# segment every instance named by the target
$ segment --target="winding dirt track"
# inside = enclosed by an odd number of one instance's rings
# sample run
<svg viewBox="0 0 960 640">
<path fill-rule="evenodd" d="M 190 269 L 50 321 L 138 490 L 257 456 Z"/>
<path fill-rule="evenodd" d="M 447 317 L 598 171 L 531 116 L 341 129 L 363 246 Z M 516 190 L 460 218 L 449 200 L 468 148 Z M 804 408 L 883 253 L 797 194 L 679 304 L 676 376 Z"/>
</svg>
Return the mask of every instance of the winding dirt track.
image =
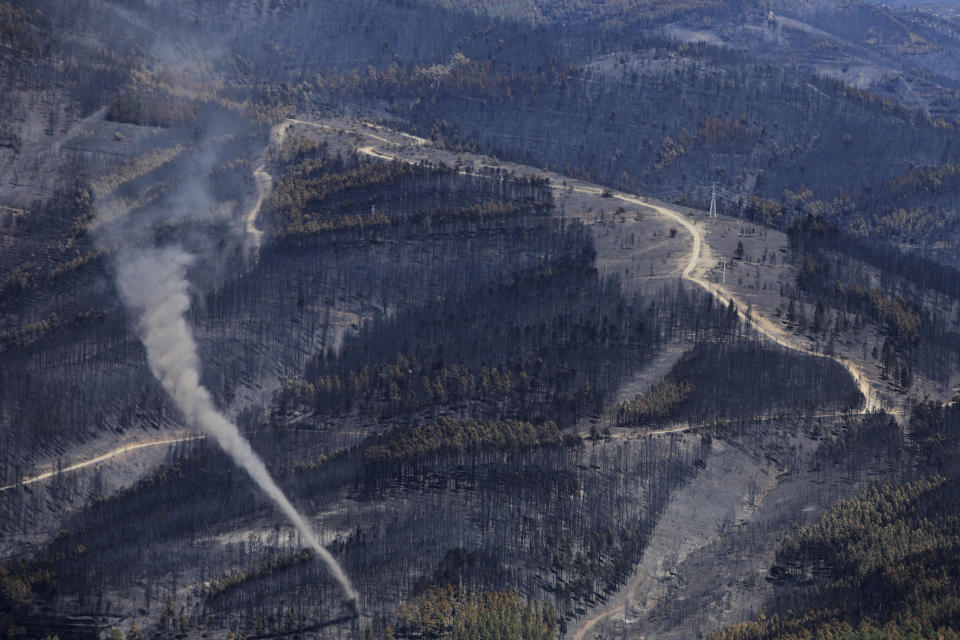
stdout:
<svg viewBox="0 0 960 640">
<path fill-rule="evenodd" d="M 52 478 L 61 473 L 73 472 L 98 465 L 133 451 L 141 449 L 170 445 L 204 438 L 203 434 L 187 436 L 140 440 L 116 447 L 92 458 L 82 460 L 64 467 L 41 472 L 5 486 L 0 487 L 0 493 L 21 486 L 33 484 Z M 273 178 L 266 170 L 264 159 L 267 148 L 261 156 L 261 162 L 253 172 L 257 190 L 256 198 L 244 216 L 245 230 L 256 254 L 258 253 L 264 233 L 255 225 L 264 200 L 272 188 Z M 271 129 L 269 147 L 278 148 L 283 144 L 290 123 L 302 122 L 291 119 L 276 125 Z M 84 120 L 101 117 L 105 108 Z M 82 126 L 83 121 L 73 127 Z"/>
<path fill-rule="evenodd" d="M 700 286 L 724 304 L 732 302 L 740 318 L 758 332 L 780 346 L 807 354 L 816 355 L 794 342 L 792 336 L 769 319 L 754 313 L 748 314 L 742 310 L 748 307 L 734 293 L 722 286 L 705 280 L 702 276 L 703 264 L 710 264 L 710 259 L 701 260 L 711 252 L 701 228 L 685 214 L 644 198 L 623 192 L 616 191 L 570 179 L 573 186 L 550 184 L 556 190 L 570 189 L 579 193 L 601 196 L 605 195 L 632 204 L 647 207 L 677 224 L 690 234 L 692 241 L 688 261 L 679 276 Z M 625 615 L 633 606 L 637 591 L 651 577 L 643 565 L 639 563 L 634 575 L 619 598 L 620 602 L 585 620 L 572 636 L 573 640 L 584 640 L 586 634 L 598 624 L 617 615 Z M 865 413 L 878 409 L 877 396 L 859 367 L 847 359 L 837 356 L 822 356 L 829 357 L 843 366 L 852 376 L 864 398 L 864 404 L 859 413 Z M 415 161 L 379 148 L 374 145 L 364 145 L 357 148 L 358 152 L 368 156 L 387 161 L 397 160 L 410 163 Z M 324 124 L 296 120 L 301 124 L 313 126 L 340 133 L 357 133 L 392 146 L 396 143 L 377 135 L 359 130 L 350 132 Z M 690 425 L 676 425 L 644 434 L 653 435 L 675 433 L 688 429 Z M 417 146 L 424 146 L 427 141 L 417 138 Z M 470 171 L 460 170 L 465 175 L 479 175 Z"/>
<path fill-rule="evenodd" d="M 246 217 L 246 231 L 252 242 L 256 251 L 259 250 L 263 234 L 261 230 L 256 227 L 256 221 L 262 206 L 263 201 L 272 186 L 272 176 L 265 169 L 265 165 L 261 164 L 253 173 L 257 188 L 257 196 L 256 200 L 250 209 Z"/>
<path fill-rule="evenodd" d="M 624 192 L 607 189 L 600 186 L 587 184 L 582 181 L 570 179 L 571 187 L 550 182 L 554 190 L 572 189 L 574 192 L 599 196 L 606 194 L 615 199 L 652 209 L 658 214 L 680 225 L 693 239 L 687 263 L 680 275 L 684 279 L 700 286 L 724 304 L 732 301 L 740 318 L 758 332 L 780 346 L 810 355 L 821 355 L 832 359 L 840 364 L 850 373 L 864 398 L 861 414 L 878 410 L 877 395 L 864 374 L 856 364 L 844 357 L 814 354 L 795 342 L 790 334 L 769 319 L 754 313 L 746 314 L 743 309 L 748 308 L 738 296 L 721 285 L 703 279 L 701 272 L 710 261 L 701 259 L 710 253 L 709 247 L 704 238 L 703 229 L 682 212 L 667 207 L 660 203 Z M 288 122 L 319 128 L 338 133 L 354 133 L 393 146 L 395 142 L 381 136 L 358 129 L 351 131 L 326 124 L 288 118 Z M 374 144 L 357 147 L 358 152 L 367 156 L 387 161 L 416 162 L 411 159 L 379 149 Z M 400 132 L 392 132 L 422 148 L 429 144 L 428 140 Z M 370 124 L 366 126 L 382 131 L 389 132 L 385 127 Z M 481 176 L 483 175 L 461 169 L 463 175 Z"/>
<path fill-rule="evenodd" d="M 269 145 L 260 156 L 261 164 L 252 172 L 257 188 L 257 197 L 245 217 L 245 229 L 251 241 L 255 253 L 259 252 L 263 235 L 263 231 L 256 226 L 256 222 L 267 194 L 271 191 L 273 184 L 273 176 L 266 171 L 266 161 L 265 157 L 270 148 L 279 149 L 284 142 L 290 123 L 299 121 L 287 120 L 276 125 L 271 128 Z"/>
<path fill-rule="evenodd" d="M 694 238 L 689 261 L 681 274 L 683 278 L 696 283 L 722 302 L 733 301 L 739 316 L 756 330 L 777 344 L 789 349 L 809 354 L 808 350 L 796 344 L 788 333 L 767 317 L 752 313 L 748 315 L 742 311 L 747 306 L 735 294 L 722 286 L 705 280 L 695 273 L 699 267 L 702 247 L 709 249 L 703 237 L 703 230 L 682 213 L 629 195 L 615 193 L 614 196 L 628 202 L 645 205 L 680 224 Z M 831 358 L 846 368 L 855 381 L 865 401 L 861 413 L 877 410 L 876 395 L 860 368 L 852 362 L 839 356 L 822 356 Z"/>
<path fill-rule="evenodd" d="M 651 208 L 660 215 L 673 221 L 691 235 L 692 243 L 688 261 L 681 273 L 681 277 L 700 286 L 724 303 L 732 300 L 743 320 L 774 342 L 787 348 L 808 353 L 806 349 L 796 345 L 785 331 L 767 318 L 753 314 L 748 316 L 741 310 L 746 306 L 733 293 L 719 285 L 703 280 L 697 272 L 702 266 L 702 257 L 710 251 L 703 235 L 703 230 L 685 214 L 644 198 L 571 179 L 572 186 L 550 183 L 555 190 L 571 189 L 575 192 L 599 196 L 606 194 L 622 201 Z M 15 483 L 0 487 L 0 492 L 50 479 L 58 474 L 76 471 L 95 466 L 136 450 L 174 444 L 203 438 L 202 434 L 186 436 L 138 441 L 122 445 L 89 459 L 80 461 L 61 468 L 41 472 Z M 272 186 L 272 178 L 261 163 L 254 172 L 257 188 L 257 198 L 245 217 L 246 229 L 256 248 L 259 248 L 263 232 L 255 226 L 264 199 Z M 338 133 L 358 134 L 382 144 L 396 146 L 395 142 L 385 137 L 359 129 L 349 130 L 322 123 L 290 118 L 275 126 L 271 132 L 271 146 L 282 145 L 290 124 L 299 124 Z M 584 623 L 574 636 L 574 640 L 582 640 L 584 634 L 600 621 L 625 611 L 635 590 L 647 577 L 639 574 L 644 571 L 641 566 L 628 587 L 625 602 L 608 609 Z M 875 394 L 866 378 L 855 364 L 838 356 L 828 356 L 844 366 L 852 375 L 866 400 L 862 413 L 876 409 Z M 357 147 L 359 153 L 382 160 L 414 163 L 414 160 L 379 149 L 374 144 Z M 378 125 L 366 124 L 366 127 L 402 137 L 406 143 L 419 147 L 427 146 L 429 141 L 409 134 L 394 132 Z M 644 434 L 655 435 L 680 432 L 689 429 L 690 425 L 676 425 Z M 461 170 L 462 174 L 484 177 L 482 174 Z"/>
</svg>

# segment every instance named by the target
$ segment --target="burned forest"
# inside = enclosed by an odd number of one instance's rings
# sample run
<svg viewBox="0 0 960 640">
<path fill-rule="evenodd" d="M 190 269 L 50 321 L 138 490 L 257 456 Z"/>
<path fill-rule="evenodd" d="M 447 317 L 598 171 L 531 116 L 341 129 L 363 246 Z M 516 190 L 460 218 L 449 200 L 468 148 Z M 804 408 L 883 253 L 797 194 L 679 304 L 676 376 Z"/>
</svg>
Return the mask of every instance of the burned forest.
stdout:
<svg viewBox="0 0 960 640">
<path fill-rule="evenodd" d="M 0 638 L 12 640 L 499 640 L 960 639 L 960 284 L 960 12 L 948 2 L 732 0 L 475 2 L 466 0 L 8 0 L 0 8 Z"/>
</svg>

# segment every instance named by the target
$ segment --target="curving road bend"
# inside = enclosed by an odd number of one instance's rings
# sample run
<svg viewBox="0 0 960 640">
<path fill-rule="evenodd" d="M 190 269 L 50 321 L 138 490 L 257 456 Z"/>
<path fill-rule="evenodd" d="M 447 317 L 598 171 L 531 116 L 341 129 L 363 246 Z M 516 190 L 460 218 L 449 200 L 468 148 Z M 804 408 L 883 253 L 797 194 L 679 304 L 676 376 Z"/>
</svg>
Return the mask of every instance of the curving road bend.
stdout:
<svg viewBox="0 0 960 640">
<path fill-rule="evenodd" d="M 139 440 L 118 446 L 94 457 L 76 462 L 58 469 L 52 469 L 34 474 L 14 483 L 0 487 L 0 493 L 19 487 L 34 484 L 53 478 L 59 474 L 73 472 L 96 466 L 128 453 L 142 449 L 176 444 L 204 438 L 203 434 L 185 436 Z M 273 178 L 266 170 L 264 161 L 252 172 L 257 188 L 256 198 L 244 217 L 246 233 L 253 248 L 254 254 L 258 253 L 262 242 L 263 231 L 255 225 L 264 200 L 272 188 Z M 282 145 L 287 133 L 289 123 L 299 121 L 287 120 L 271 128 L 269 148 L 278 148 Z"/>
<path fill-rule="evenodd" d="M 281 148 L 286 137 L 290 123 L 300 122 L 292 119 L 278 123 L 271 128 L 268 147 L 260 154 L 261 164 L 252 172 L 257 188 L 257 195 L 255 201 L 251 206 L 245 217 L 245 229 L 252 245 L 255 254 L 259 252 L 264 232 L 255 225 L 264 200 L 273 187 L 273 176 L 266 171 L 265 156 L 270 149 L 277 149 Z"/>
<path fill-rule="evenodd" d="M 673 221 L 690 234 L 692 241 L 688 262 L 680 274 L 682 278 L 700 286 L 724 304 L 732 301 L 740 318 L 758 332 L 780 346 L 807 354 L 812 353 L 795 342 L 790 334 L 767 318 L 756 313 L 746 314 L 743 310 L 748 306 L 735 294 L 721 285 L 704 280 L 698 270 L 711 261 L 701 259 L 710 252 L 701 228 L 685 214 L 645 198 L 570 179 L 571 186 L 550 183 L 554 190 L 570 189 L 574 192 L 599 196 L 606 194 L 622 201 L 651 208 L 658 214 Z M 860 413 L 864 414 L 880 409 L 878 396 L 860 367 L 848 359 L 835 355 L 814 354 L 830 358 L 842 365 L 852 376 L 865 400 Z M 367 137 L 394 146 L 395 142 L 381 136 L 360 130 L 349 131 L 326 124 L 296 119 L 288 119 L 289 122 L 320 128 L 337 133 L 350 133 Z M 359 153 L 382 160 L 414 163 L 414 160 L 379 149 L 374 144 L 357 147 Z M 407 134 L 392 131 L 378 125 L 364 125 L 386 132 L 396 133 L 415 142 L 416 146 L 427 146 L 428 140 Z M 483 175 L 461 169 L 460 174 L 476 176 Z"/>
<path fill-rule="evenodd" d="M 688 260 L 680 275 L 684 279 L 699 285 L 724 303 L 732 300 L 742 319 L 768 338 L 781 346 L 806 353 L 810 352 L 794 343 L 787 332 L 765 317 L 754 314 L 747 315 L 740 309 L 747 308 L 736 295 L 722 286 L 704 280 L 697 272 L 706 261 L 702 259 L 709 251 L 702 229 L 685 214 L 644 198 L 571 179 L 572 186 L 550 183 L 555 190 L 571 189 L 575 192 L 599 196 L 605 193 L 616 199 L 651 208 L 660 215 L 673 221 L 691 235 L 692 242 Z M 0 492 L 50 479 L 60 473 L 72 472 L 98 465 L 133 451 L 150 447 L 165 446 L 198 439 L 205 436 L 192 435 L 186 436 L 138 441 L 122 445 L 89 459 L 80 461 L 61 468 L 41 472 L 0 488 Z M 260 164 L 253 173 L 257 186 L 257 199 L 245 215 L 245 229 L 255 249 L 259 249 L 264 232 L 255 225 L 263 202 L 272 187 L 273 177 L 266 171 L 265 164 Z M 299 124 L 338 133 L 359 135 L 393 147 L 396 142 L 380 135 L 357 129 L 350 130 L 322 123 L 289 118 L 271 128 L 270 147 L 277 148 L 282 145 L 291 124 Z M 849 371 L 866 399 L 861 414 L 877 409 L 876 395 L 866 377 L 855 363 L 839 356 L 823 356 L 830 357 L 841 364 Z M 392 154 L 372 144 L 357 147 L 359 153 L 385 161 L 397 160 L 412 163 L 417 161 Z M 583 634 L 601 620 L 626 610 L 622 604 L 605 611 L 586 623 L 575 636 L 575 640 L 582 640 Z M 429 145 L 429 141 L 412 135 L 393 131 L 379 125 L 363 125 L 390 134 L 402 136 L 407 143 L 420 147 Z M 644 435 L 673 433 L 688 429 L 691 425 L 677 425 Z M 461 169 L 463 175 L 483 176 L 484 175 Z M 635 589 L 630 588 L 627 595 L 628 600 Z"/>
<path fill-rule="evenodd" d="M 740 318 L 769 339 L 779 345 L 789 349 L 809 354 L 809 350 L 797 345 L 788 333 L 765 316 L 754 314 L 748 315 L 741 310 L 747 307 L 734 293 L 718 284 L 709 282 L 694 274 L 700 264 L 701 247 L 706 246 L 702 229 L 694 224 L 688 217 L 681 213 L 626 194 L 613 196 L 626 201 L 645 205 L 655 210 L 660 214 L 677 222 L 694 238 L 689 262 L 682 273 L 682 277 L 701 286 L 721 302 L 733 301 Z M 879 409 L 875 393 L 860 368 L 848 359 L 833 355 L 828 357 L 845 367 L 855 381 L 864 398 L 864 405 L 860 413 L 867 413 Z"/>
<path fill-rule="evenodd" d="M 246 216 L 246 231 L 253 245 L 254 251 L 258 252 L 261 244 L 263 233 L 256 225 L 256 221 L 267 193 L 271 190 L 273 181 L 272 177 L 265 169 L 265 165 L 261 164 L 253 173 L 257 188 L 257 196 L 256 200 L 250 209 Z"/>
<path fill-rule="evenodd" d="M 790 334 L 766 317 L 754 313 L 748 314 L 742 310 L 748 308 L 736 294 L 722 286 L 705 280 L 700 272 L 702 265 L 710 263 L 710 249 L 704 237 L 703 229 L 685 214 L 644 198 L 571 179 L 572 186 L 550 183 L 557 190 L 570 189 L 579 193 L 601 196 L 605 194 L 622 201 L 651 208 L 659 215 L 673 221 L 690 234 L 692 241 L 688 260 L 680 274 L 682 278 L 698 285 L 724 304 L 732 302 L 740 318 L 758 332 L 782 347 L 808 354 L 812 352 L 795 343 Z M 642 563 L 638 563 L 636 572 L 624 591 L 619 603 L 601 611 L 581 625 L 572 635 L 573 640 L 583 640 L 596 625 L 617 615 L 624 615 L 632 609 L 638 591 L 651 576 Z M 865 400 L 859 413 L 863 414 L 879 409 L 877 395 L 864 374 L 856 364 L 845 358 L 834 355 L 828 357 L 842 365 L 852 376 Z M 415 161 L 369 145 L 357 147 L 358 152 L 371 157 L 387 161 L 397 160 L 410 163 Z M 677 425 L 645 434 L 650 435 L 674 433 L 689 429 L 691 425 Z M 303 124 L 314 126 L 341 133 L 349 132 L 323 124 L 298 121 Z M 351 131 L 379 141 L 386 141 L 381 136 L 365 132 Z M 481 175 L 465 170 L 460 170 L 464 175 Z M 387 141 L 391 146 L 396 143 Z M 417 143 L 422 146 L 425 142 Z"/>
</svg>

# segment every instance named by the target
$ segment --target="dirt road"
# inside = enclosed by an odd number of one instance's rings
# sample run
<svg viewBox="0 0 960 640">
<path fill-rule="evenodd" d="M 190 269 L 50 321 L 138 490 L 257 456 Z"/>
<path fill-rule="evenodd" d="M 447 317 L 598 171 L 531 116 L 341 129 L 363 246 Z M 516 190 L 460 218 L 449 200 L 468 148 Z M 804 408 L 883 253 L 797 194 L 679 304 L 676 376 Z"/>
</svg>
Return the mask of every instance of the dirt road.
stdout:
<svg viewBox="0 0 960 640">
<path fill-rule="evenodd" d="M 604 196 L 649 208 L 680 226 L 691 236 L 692 242 L 687 263 L 680 274 L 682 278 L 698 285 L 726 304 L 732 301 L 740 318 L 758 332 L 777 344 L 786 348 L 809 354 L 809 350 L 798 344 L 792 335 L 767 318 L 755 313 L 747 314 L 744 310 L 748 307 L 738 296 L 721 285 L 707 281 L 703 276 L 709 265 L 713 264 L 710 249 L 704 237 L 704 229 L 686 214 L 649 199 L 568 178 L 566 185 L 552 180 L 550 185 L 557 190 L 570 189 L 575 192 L 589 195 Z M 855 381 L 865 400 L 861 413 L 871 412 L 879 408 L 878 395 L 871 386 L 866 376 L 855 363 L 842 357 L 825 355 L 845 367 Z M 397 143 L 379 135 L 365 131 L 360 126 L 350 130 L 325 124 L 290 118 L 290 122 L 321 128 L 332 132 L 356 134 L 395 147 Z M 357 151 L 362 154 L 386 161 L 398 160 L 412 163 L 416 160 L 371 145 L 358 146 Z M 408 134 L 393 132 L 380 125 L 361 125 L 373 128 L 388 134 L 393 133 L 414 142 L 415 146 L 422 148 L 428 145 L 428 141 Z M 477 176 L 481 174 L 461 169 L 462 174 Z"/>
<path fill-rule="evenodd" d="M 262 208 L 263 201 L 271 190 L 273 185 L 273 176 L 266 171 L 266 155 L 270 149 L 281 149 L 291 123 L 300 121 L 286 120 L 272 127 L 268 146 L 260 156 L 260 165 L 252 172 L 257 188 L 256 201 L 252 204 L 245 217 L 245 228 L 255 253 L 259 251 L 263 235 L 263 231 L 256 226 L 256 222 Z"/>
<path fill-rule="evenodd" d="M 700 286 L 724 304 L 733 303 L 739 316 L 744 322 L 775 343 L 789 349 L 809 354 L 809 350 L 798 344 L 793 336 L 768 318 L 753 312 L 748 314 L 745 310 L 749 307 L 735 294 L 721 285 L 710 282 L 704 277 L 709 265 L 713 264 L 710 248 L 705 239 L 703 228 L 685 214 L 648 199 L 571 179 L 550 182 L 554 189 L 607 197 L 646 207 L 676 224 L 691 236 L 691 245 L 687 261 L 680 274 L 682 278 Z M 620 594 L 619 601 L 584 621 L 572 635 L 573 640 L 583 640 L 596 625 L 617 615 L 625 615 L 631 610 L 640 589 L 651 576 L 643 563 L 639 563 L 632 579 Z M 865 399 L 861 414 L 878 409 L 877 395 L 864 374 L 853 362 L 838 356 L 823 356 L 832 358 L 849 371 Z M 357 147 L 358 152 L 381 160 L 415 162 L 413 159 L 370 144 Z M 691 425 L 681 424 L 643 433 L 648 436 L 678 433 L 689 429 Z M 397 144 L 378 135 L 356 128 L 349 132 L 392 145 Z M 345 133 L 349 131 L 317 123 L 298 121 L 303 124 L 321 127 L 332 132 Z M 427 142 L 419 139 L 417 146 L 422 148 Z M 472 171 L 461 170 L 466 175 L 479 175 Z M 541 174 L 534 170 L 535 175 Z"/>
<path fill-rule="evenodd" d="M 54 477 L 61 473 L 67 473 L 98 465 L 109 460 L 140 449 L 162 446 L 167 446 L 178 443 L 191 441 L 204 438 L 202 435 L 190 435 L 185 436 L 139 440 L 116 447 L 104 453 L 88 459 L 80 461 L 58 469 L 54 469 L 25 478 L 19 482 L 0 487 L 0 493 L 22 486 L 37 483 Z"/>
<path fill-rule="evenodd" d="M 272 176 L 265 171 L 265 165 L 261 165 L 254 170 L 253 174 L 257 188 L 257 196 L 256 200 L 251 207 L 246 217 L 246 231 L 251 240 L 255 251 L 259 251 L 263 234 L 261 230 L 256 227 L 256 221 L 262 206 L 263 201 L 272 186 Z"/>
<path fill-rule="evenodd" d="M 19 486 L 34 484 L 52 478 L 61 473 L 69 473 L 98 465 L 128 453 L 141 449 L 175 444 L 205 437 L 200 435 L 185 436 L 139 440 L 116 447 L 95 457 L 80 461 L 61 468 L 40 472 L 26 478 L 19 482 L 0 487 L 0 492 L 7 491 Z M 256 225 L 257 218 L 260 212 L 264 200 L 272 187 L 273 179 L 262 162 L 253 173 L 257 188 L 256 199 L 245 215 L 245 228 L 255 252 L 259 251 L 263 233 Z M 272 127 L 269 146 L 277 149 L 283 144 L 288 128 L 288 122 L 284 122 Z M 266 159 L 261 157 L 261 162 Z M 98 116 L 94 114 L 91 118 Z"/>
<path fill-rule="evenodd" d="M 703 228 L 685 214 L 645 198 L 572 179 L 551 181 L 551 186 L 557 190 L 569 189 L 578 193 L 600 196 L 606 195 L 625 202 L 650 208 L 659 215 L 674 222 L 691 236 L 692 241 L 688 259 L 681 273 L 681 277 L 705 289 L 725 304 L 732 300 L 743 320 L 774 342 L 787 348 L 809 353 L 807 349 L 797 345 L 791 335 L 766 317 L 753 313 L 748 316 L 743 310 L 747 307 L 735 294 L 718 284 L 709 282 L 702 277 L 707 265 L 712 264 L 709 247 L 704 238 Z M 408 145 L 421 150 L 429 145 L 429 141 L 412 135 L 393 131 L 379 125 L 365 124 L 350 128 L 291 118 L 273 127 L 270 142 L 271 147 L 280 148 L 291 125 L 300 124 L 336 133 L 362 136 L 381 145 L 395 146 Z M 175 444 L 203 437 L 195 435 L 138 441 L 122 445 L 95 457 L 72 464 L 58 470 L 54 469 L 35 474 L 18 483 L 0 487 L 0 491 L 7 491 L 17 486 L 36 483 L 53 477 L 59 473 L 71 472 L 97 465 L 137 449 Z M 263 232 L 255 226 L 263 202 L 272 185 L 272 176 L 265 170 L 265 164 L 260 164 L 254 172 L 257 188 L 257 198 L 245 217 L 246 229 L 255 247 L 259 248 Z M 833 358 L 849 371 L 866 399 L 863 412 L 876 409 L 876 395 L 864 375 L 854 363 L 837 356 L 824 356 Z M 358 153 L 386 161 L 398 160 L 413 163 L 420 161 L 390 151 L 374 144 L 357 146 Z M 654 435 L 677 433 L 688 429 L 690 425 L 676 425 L 643 434 Z M 621 603 L 585 624 L 583 629 L 591 627 L 599 620 L 623 609 Z M 462 174 L 482 177 L 484 174 L 463 169 Z M 402 144 L 387 137 L 392 135 L 403 139 Z M 530 169 L 533 174 L 540 175 L 541 171 Z M 363 129 L 373 129 L 379 133 L 373 133 Z"/>
</svg>

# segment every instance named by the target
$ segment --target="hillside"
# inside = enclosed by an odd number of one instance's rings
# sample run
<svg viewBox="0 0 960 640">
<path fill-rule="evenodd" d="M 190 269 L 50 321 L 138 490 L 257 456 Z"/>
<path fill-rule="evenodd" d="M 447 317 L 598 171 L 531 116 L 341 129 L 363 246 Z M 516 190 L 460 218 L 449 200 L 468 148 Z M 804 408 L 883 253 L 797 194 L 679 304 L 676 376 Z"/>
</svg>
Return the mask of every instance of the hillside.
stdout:
<svg viewBox="0 0 960 640">
<path fill-rule="evenodd" d="M 374 638 L 416 640 L 483 638 L 958 638 L 955 425 L 960 389 L 960 211 L 960 39 L 956 16 L 942 9 L 860 1 L 527 2 L 276 0 L 41 0 L 0 5 L 0 638 Z"/>
</svg>

